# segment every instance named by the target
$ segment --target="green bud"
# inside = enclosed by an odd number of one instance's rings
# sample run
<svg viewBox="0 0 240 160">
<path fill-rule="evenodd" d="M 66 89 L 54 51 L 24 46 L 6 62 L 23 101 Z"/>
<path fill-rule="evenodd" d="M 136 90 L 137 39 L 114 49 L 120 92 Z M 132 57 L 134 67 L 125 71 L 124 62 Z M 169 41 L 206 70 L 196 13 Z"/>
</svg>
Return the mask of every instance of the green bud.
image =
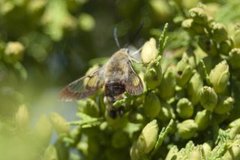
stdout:
<svg viewBox="0 0 240 160">
<path fill-rule="evenodd" d="M 198 43 L 199 47 L 207 54 L 211 56 L 216 56 L 214 55 L 218 54 L 217 47 L 216 43 L 212 40 L 210 39 L 208 38 L 210 37 L 204 36 L 199 36 Z"/>
<path fill-rule="evenodd" d="M 206 12 L 203 8 L 197 7 L 195 8 L 193 8 L 189 10 L 189 14 L 190 16 L 194 21 L 195 22 L 199 24 L 206 24 L 208 22 L 208 18 Z"/>
<path fill-rule="evenodd" d="M 202 106 L 206 109 L 210 111 L 213 111 L 216 105 L 217 105 L 218 97 L 216 93 L 213 88 L 206 86 L 204 86 L 200 91 L 200 102 Z"/>
<path fill-rule="evenodd" d="M 94 159 L 90 157 L 93 157 L 91 156 L 95 157 L 94 156 L 95 155 L 99 154 L 101 148 L 99 142 L 98 143 L 98 138 L 92 137 L 88 139 L 87 150 L 89 158 L 90 159 Z"/>
<path fill-rule="evenodd" d="M 160 57 L 158 57 L 158 58 L 151 62 L 148 66 L 145 74 L 144 77 L 146 83 L 148 88 L 151 89 L 155 89 L 158 85 L 159 87 L 162 77 L 162 71 L 160 63 Z"/>
<path fill-rule="evenodd" d="M 222 41 L 219 46 L 219 50 L 218 48 L 219 52 L 220 52 L 225 55 L 228 55 L 232 48 L 233 48 L 233 44 L 232 40 L 225 40 L 227 41 Z"/>
<path fill-rule="evenodd" d="M 15 116 L 16 122 L 19 128 L 27 129 L 26 128 L 28 127 L 29 123 L 29 113 L 27 107 L 25 105 L 21 105 L 18 109 L 18 110 Z"/>
<path fill-rule="evenodd" d="M 141 51 L 141 58 L 143 62 L 143 63 L 147 64 L 154 60 L 157 56 L 158 52 L 158 50 L 156 46 L 156 40 L 154 38 L 150 38 L 150 40 L 144 43 L 144 44 Z"/>
<path fill-rule="evenodd" d="M 177 68 L 176 66 L 177 72 L 176 70 L 177 77 L 176 75 L 177 84 L 181 87 L 185 86 L 185 85 L 190 79 L 193 73 L 193 69 L 189 63 L 188 58 L 185 56 L 183 56 L 181 60 L 177 63 Z"/>
<path fill-rule="evenodd" d="M 143 104 L 144 112 L 148 118 L 149 117 L 151 119 L 156 118 L 158 116 L 161 109 L 161 104 L 159 98 L 153 93 L 150 92 L 146 94 L 145 99 Z"/>
<path fill-rule="evenodd" d="M 85 13 L 81 13 L 79 17 L 78 18 L 78 24 L 80 29 L 87 32 L 90 31 L 92 31 L 94 29 L 95 25 L 95 21 L 93 17 L 89 14 Z"/>
<path fill-rule="evenodd" d="M 149 153 L 154 147 L 157 141 L 159 128 L 156 120 L 152 120 L 154 121 L 149 122 L 143 129 L 140 135 L 137 140 L 133 145 L 131 148 L 130 153 L 131 159 L 138 160 L 136 159 L 141 159 L 144 155 Z"/>
<path fill-rule="evenodd" d="M 79 110 L 84 113 L 92 117 L 98 117 L 99 115 L 99 107 L 94 100 L 93 100 L 89 98 L 89 99 L 84 100 L 80 100 L 77 102 L 79 107 Z"/>
<path fill-rule="evenodd" d="M 165 72 L 160 85 L 159 88 L 159 95 L 162 99 L 167 100 L 174 96 L 176 83 L 175 74 L 175 69 L 174 67 L 171 67 L 167 68 L 166 72 Z"/>
<path fill-rule="evenodd" d="M 230 112 L 233 107 L 234 99 L 231 97 L 223 97 L 219 98 L 219 101 L 217 105 L 214 110 L 215 113 L 220 114 L 225 114 Z"/>
<path fill-rule="evenodd" d="M 203 86 L 203 82 L 199 73 L 196 72 L 192 77 L 189 82 L 187 90 L 188 96 L 193 105 L 197 104 L 199 102 L 200 96 L 200 90 Z"/>
<path fill-rule="evenodd" d="M 228 34 L 226 29 L 224 25 L 220 23 L 214 22 L 212 22 L 210 26 L 211 28 L 211 36 L 213 40 L 217 42 L 221 42 L 227 40 L 228 38 Z"/>
<path fill-rule="evenodd" d="M 229 53 L 229 62 L 231 66 L 235 69 L 239 69 L 240 67 L 240 62 L 239 64 L 240 60 L 240 48 L 233 48 Z"/>
<path fill-rule="evenodd" d="M 190 118 L 193 114 L 193 110 L 194 111 L 192 103 L 186 98 L 182 98 L 178 101 L 176 110 L 179 116 L 180 117 L 184 119 Z"/>
<path fill-rule="evenodd" d="M 70 127 L 66 120 L 60 115 L 57 113 L 51 113 L 50 119 L 54 128 L 59 135 L 64 134 L 65 134 L 69 133 L 70 129 Z"/>
<path fill-rule="evenodd" d="M 198 111 L 196 115 L 194 120 L 198 127 L 198 130 L 203 131 L 201 130 L 205 130 L 208 126 L 211 119 L 211 112 L 207 111 L 208 110 L 204 110 L 202 111 Z"/>
<path fill-rule="evenodd" d="M 23 53 L 25 49 L 23 45 L 19 42 L 8 42 L 5 49 L 4 53 L 5 53 L 4 57 L 6 62 L 10 63 L 14 63 L 21 60 L 23 56 Z"/>
<path fill-rule="evenodd" d="M 229 68 L 229 67 L 226 61 L 225 60 L 221 62 L 214 67 L 211 71 L 209 75 L 209 79 L 213 86 L 214 90 L 218 93 L 223 93 L 225 90 L 228 84 L 230 75 Z"/>
<path fill-rule="evenodd" d="M 129 142 L 129 138 L 127 133 L 122 131 L 118 131 L 114 133 L 112 139 L 112 141 L 111 142 L 113 147 L 116 148 L 123 148 L 127 146 L 128 146 Z"/>
<path fill-rule="evenodd" d="M 181 138 L 185 139 L 189 139 L 193 137 L 194 136 L 195 136 L 197 129 L 197 124 L 193 121 L 195 120 L 189 119 L 187 120 L 186 120 L 182 122 L 177 124 L 177 132 Z"/>
<path fill-rule="evenodd" d="M 56 148 L 52 145 L 49 145 L 45 151 L 43 155 L 42 160 L 58 160 L 58 156 Z"/>
</svg>

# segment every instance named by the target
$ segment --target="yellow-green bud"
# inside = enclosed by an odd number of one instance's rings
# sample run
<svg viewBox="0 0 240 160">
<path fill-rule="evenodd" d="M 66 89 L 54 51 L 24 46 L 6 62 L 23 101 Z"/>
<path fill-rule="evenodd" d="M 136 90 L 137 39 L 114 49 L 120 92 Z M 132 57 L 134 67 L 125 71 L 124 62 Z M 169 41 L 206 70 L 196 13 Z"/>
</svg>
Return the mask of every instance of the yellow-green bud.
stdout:
<svg viewBox="0 0 240 160">
<path fill-rule="evenodd" d="M 203 159 L 202 154 L 200 148 L 196 147 L 195 147 L 193 151 L 192 150 L 189 156 L 189 160 L 202 160 Z"/>
<path fill-rule="evenodd" d="M 203 131 L 201 130 L 205 130 L 208 126 L 211 119 L 211 112 L 207 111 L 208 110 L 204 110 L 202 111 L 198 111 L 196 115 L 194 120 L 198 127 L 198 130 Z"/>
<path fill-rule="evenodd" d="M 88 145 L 87 141 L 81 141 L 83 142 L 79 143 L 78 142 L 77 149 L 80 150 L 83 155 L 88 155 Z"/>
<path fill-rule="evenodd" d="M 92 117 L 98 117 L 99 115 L 99 107 L 94 100 L 90 99 L 85 99 L 87 100 L 79 100 L 78 102 L 79 110 L 84 113 Z"/>
<path fill-rule="evenodd" d="M 182 22 L 182 27 L 187 31 L 192 34 L 201 34 L 205 33 L 204 29 L 205 28 L 195 22 L 194 20 L 190 18 L 191 19 L 187 19 Z"/>
<path fill-rule="evenodd" d="M 158 136 L 158 134 L 159 128 L 156 120 L 153 120 L 147 124 L 143 129 L 139 138 L 141 142 L 143 139 L 145 143 L 145 146 L 144 153 L 148 153 L 152 150 L 156 143 Z"/>
<path fill-rule="evenodd" d="M 39 0 L 35 1 L 32 1 L 28 2 L 28 10 L 29 10 L 31 14 L 35 14 L 42 11 L 45 7 L 47 3 L 47 1 L 43 0 Z"/>
<path fill-rule="evenodd" d="M 223 156 L 222 159 L 225 160 L 239 160 L 240 154 L 240 145 L 239 147 L 240 141 L 240 137 L 238 137 L 240 136 L 236 137 L 232 143 L 231 142 L 230 146 Z"/>
<path fill-rule="evenodd" d="M 78 18 L 78 24 L 81 30 L 89 32 L 87 31 L 89 31 L 93 30 L 95 26 L 95 21 L 93 17 L 89 14 L 85 13 L 81 13 L 79 17 Z"/>
<path fill-rule="evenodd" d="M 240 129 L 240 118 L 237 119 L 233 121 L 229 124 L 230 132 L 229 133 L 230 137 L 234 138 L 238 133 L 239 135 Z"/>
<path fill-rule="evenodd" d="M 52 145 L 49 145 L 46 149 L 43 155 L 42 160 L 58 160 L 58 156 L 56 148 Z"/>
<path fill-rule="evenodd" d="M 181 138 L 185 139 L 189 139 L 193 137 L 194 136 L 195 136 L 197 129 L 197 124 L 193 121 L 195 120 L 189 119 L 187 120 L 186 120 L 182 122 L 177 124 L 177 132 Z"/>
<path fill-rule="evenodd" d="M 211 152 L 212 149 L 211 148 L 210 144 L 205 142 L 204 142 L 202 146 L 203 152 L 204 157 L 208 157 Z"/>
<path fill-rule="evenodd" d="M 240 60 L 240 48 L 236 48 L 232 49 L 229 53 L 229 62 L 231 66 L 235 69 L 239 69 L 240 67 L 240 62 L 239 64 Z"/>
<path fill-rule="evenodd" d="M 195 8 L 193 8 L 189 10 L 190 17 L 195 21 L 193 22 L 195 22 L 199 24 L 206 24 L 208 22 L 208 18 L 206 12 L 203 8 L 197 7 Z"/>
<path fill-rule="evenodd" d="M 190 79 L 193 73 L 193 69 L 190 64 L 189 65 L 188 58 L 185 56 L 183 56 L 181 60 L 178 63 L 176 69 L 177 70 L 176 73 L 177 77 L 176 75 L 177 84 L 181 87 L 185 86 L 185 85 Z"/>
<path fill-rule="evenodd" d="M 203 86 L 203 82 L 199 73 L 196 72 L 192 77 L 189 82 L 187 90 L 188 96 L 193 105 L 197 104 L 199 102 L 200 96 L 200 90 Z"/>
<path fill-rule="evenodd" d="M 154 12 L 157 19 L 158 17 L 159 21 L 166 21 L 169 17 L 170 15 L 171 17 L 172 11 L 170 5 L 166 1 L 162 0 L 150 0 L 149 3 L 153 11 L 153 14 Z"/>
<path fill-rule="evenodd" d="M 233 107 L 234 99 L 231 97 L 223 97 L 219 98 L 219 101 L 217 105 L 214 110 L 215 113 L 220 114 L 225 114 L 230 112 Z"/>
<path fill-rule="evenodd" d="M 158 118 L 163 121 L 166 122 L 167 122 L 171 119 L 175 119 L 175 116 L 173 108 L 171 105 L 165 102 L 164 102 L 162 103 L 161 104 L 161 112 L 160 110 L 159 116 Z"/>
<path fill-rule="evenodd" d="M 219 46 L 219 49 L 218 49 L 220 53 L 225 54 L 223 55 L 228 55 L 232 48 L 233 48 L 233 44 L 232 40 L 225 40 L 227 41 L 222 41 Z"/>
<path fill-rule="evenodd" d="M 64 134 L 65 134 L 69 133 L 70 129 L 70 127 L 66 120 L 60 115 L 57 113 L 51 113 L 50 119 L 54 128 L 59 135 Z"/>
<path fill-rule="evenodd" d="M 186 0 L 179 0 L 178 4 L 179 3 L 181 3 L 182 7 L 185 9 L 190 9 L 198 5 L 196 4 L 199 3 L 199 0 L 190 0 L 192 1 Z"/>
<path fill-rule="evenodd" d="M 167 100 L 174 96 L 176 83 L 175 75 L 176 73 L 175 74 L 175 69 L 174 67 L 171 67 L 167 68 L 166 72 L 165 72 L 160 85 L 159 88 L 159 95 L 162 99 Z"/>
<path fill-rule="evenodd" d="M 193 20 L 194 19 L 185 19 L 182 23 L 182 27 L 187 30 L 190 30 L 192 26 Z"/>
<path fill-rule="evenodd" d="M 240 48 L 240 27 L 236 28 L 236 29 L 233 34 L 233 37 L 234 47 L 239 48 Z"/>
<path fill-rule="evenodd" d="M 49 123 L 49 118 L 48 118 L 44 115 L 42 115 L 37 122 L 35 126 L 34 132 L 36 136 L 36 138 L 40 144 L 41 145 L 47 145 L 49 142 L 51 138 L 52 130 L 52 126 L 50 122 Z"/>
<path fill-rule="evenodd" d="M 178 154 L 178 150 L 177 146 L 173 145 L 175 146 L 172 146 L 168 152 L 167 156 L 166 156 L 165 160 L 171 160 L 176 159 L 176 158 Z"/>
<path fill-rule="evenodd" d="M 122 131 L 118 131 L 114 133 L 112 139 L 112 141 L 111 142 L 113 147 L 116 148 L 123 148 L 127 146 L 128 146 L 129 142 L 129 138 L 127 133 Z"/>
<path fill-rule="evenodd" d="M 202 106 L 206 109 L 210 111 L 213 111 L 216 105 L 217 105 L 218 97 L 216 93 L 213 88 L 206 86 L 204 86 L 200 91 L 200 102 Z"/>
<path fill-rule="evenodd" d="M 159 98 L 153 93 L 150 92 L 146 94 L 145 99 L 143 104 L 144 112 L 148 118 L 149 117 L 151 119 L 156 118 L 158 115 L 161 109 L 161 104 Z"/>
<path fill-rule="evenodd" d="M 213 23 L 212 22 L 210 26 L 211 28 L 211 36 L 213 40 L 217 42 L 221 42 L 227 40 L 228 38 L 228 34 L 226 29 L 224 25 L 220 23 L 214 22 Z"/>
<path fill-rule="evenodd" d="M 29 123 L 29 113 L 27 107 L 25 105 L 21 105 L 18 109 L 17 114 L 16 112 L 15 119 L 17 124 L 19 128 L 23 128 L 26 129 L 28 127 Z"/>
<path fill-rule="evenodd" d="M 228 84 L 230 75 L 229 68 L 229 67 L 226 61 L 225 60 L 221 62 L 214 67 L 211 71 L 209 75 L 209 79 L 212 84 L 214 89 L 216 92 L 217 93 L 223 93 L 225 90 Z"/>
<path fill-rule="evenodd" d="M 137 114 L 134 110 L 132 113 L 131 111 L 128 115 L 128 118 L 130 122 L 135 123 L 140 123 L 144 121 L 144 116 L 142 114 L 138 113 Z"/>
<path fill-rule="evenodd" d="M 178 101 L 176 110 L 179 116 L 180 117 L 184 119 L 190 118 L 193 114 L 193 110 L 194 111 L 192 103 L 186 98 L 182 98 Z"/>
<path fill-rule="evenodd" d="M 207 54 L 211 56 L 213 56 L 217 54 L 218 54 L 217 47 L 216 43 L 212 40 L 210 39 L 206 36 L 200 36 L 198 40 L 198 44 L 201 49 Z"/>
<path fill-rule="evenodd" d="M 152 120 L 154 121 L 149 122 L 143 129 L 140 135 L 137 140 L 133 145 L 131 148 L 130 153 L 131 159 L 138 160 L 136 159 L 141 159 L 144 155 L 149 153 L 154 147 L 157 141 L 159 128 L 156 120 Z"/>
<path fill-rule="evenodd" d="M 230 127 L 228 128 L 240 127 L 240 118 L 237 119 L 233 121 L 228 125 Z"/>
<path fill-rule="evenodd" d="M 154 60 L 156 61 L 152 61 L 148 66 L 145 74 L 144 75 L 144 79 L 147 85 L 147 88 L 151 89 L 155 89 L 158 85 L 159 87 L 162 77 L 162 71 L 160 63 L 160 57 L 156 59 Z"/>
<path fill-rule="evenodd" d="M 25 50 L 24 46 L 19 42 L 8 42 L 7 44 L 4 53 L 5 51 L 5 57 L 4 57 L 6 62 L 10 63 L 14 63 L 22 59 L 24 50 Z"/>
<path fill-rule="evenodd" d="M 156 46 L 156 40 L 154 38 L 150 38 L 150 40 L 144 43 L 144 44 L 141 51 L 141 58 L 143 62 L 143 63 L 147 64 L 154 60 L 157 56 L 158 52 L 158 50 Z"/>
</svg>

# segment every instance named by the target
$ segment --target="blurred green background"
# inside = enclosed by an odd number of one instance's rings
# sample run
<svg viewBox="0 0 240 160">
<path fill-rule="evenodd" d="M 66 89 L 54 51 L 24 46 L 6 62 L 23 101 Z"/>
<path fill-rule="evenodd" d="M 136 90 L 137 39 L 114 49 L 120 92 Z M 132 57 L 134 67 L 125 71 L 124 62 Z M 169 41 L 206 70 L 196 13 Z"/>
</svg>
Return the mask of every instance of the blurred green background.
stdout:
<svg viewBox="0 0 240 160">
<path fill-rule="evenodd" d="M 6 135 L 10 133 L 17 133 L 14 122 L 15 115 L 20 105 L 25 104 L 30 112 L 30 124 L 34 126 L 39 116 L 43 113 L 47 113 L 54 111 L 66 114 L 67 119 L 72 120 L 75 110 L 73 104 L 67 104 L 58 101 L 58 93 L 61 88 L 68 83 L 82 76 L 89 67 L 99 60 L 89 60 L 91 59 L 111 56 L 118 48 L 115 43 L 113 35 L 114 28 L 118 29 L 118 35 L 121 46 L 131 43 L 130 44 L 138 48 L 147 40 L 151 37 L 158 37 L 165 23 L 169 23 L 168 33 L 169 39 L 167 50 L 175 50 L 180 49 L 187 45 L 188 41 L 188 37 L 181 27 L 181 23 L 190 8 L 197 6 L 199 2 L 204 3 L 208 12 L 215 20 L 225 24 L 230 32 L 234 23 L 239 22 L 240 16 L 240 4 L 238 0 L 133 0 L 0 0 L 0 122 L 1 120 L 0 129 L 6 131 Z M 2 143 L 7 144 L 11 147 L 11 142 Z M 141 31 L 137 34 L 138 30 L 142 25 Z M 6 149 L 6 145 L 1 146 Z M 13 144 L 17 143 L 13 140 Z"/>
</svg>

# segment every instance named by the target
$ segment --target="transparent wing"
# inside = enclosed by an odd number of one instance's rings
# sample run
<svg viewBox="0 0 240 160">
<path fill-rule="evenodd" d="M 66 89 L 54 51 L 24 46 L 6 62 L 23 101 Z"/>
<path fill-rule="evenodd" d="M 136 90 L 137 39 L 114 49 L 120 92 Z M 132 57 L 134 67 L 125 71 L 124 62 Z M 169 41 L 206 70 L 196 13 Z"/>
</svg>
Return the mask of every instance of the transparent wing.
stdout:
<svg viewBox="0 0 240 160">
<path fill-rule="evenodd" d="M 62 90 L 60 93 L 60 99 L 66 101 L 76 100 L 85 98 L 95 93 L 98 89 L 102 87 L 104 83 L 103 73 L 103 67 L 99 69 L 91 74 L 85 76 L 72 82 L 69 84 L 64 88 Z"/>
<path fill-rule="evenodd" d="M 129 61 L 128 66 L 129 64 L 128 68 L 129 68 L 128 78 L 127 78 L 125 86 L 126 86 L 126 90 L 129 94 L 134 95 L 138 95 L 143 93 L 143 87 L 142 80 L 140 78 L 135 72 L 132 67 L 131 63 Z"/>
</svg>

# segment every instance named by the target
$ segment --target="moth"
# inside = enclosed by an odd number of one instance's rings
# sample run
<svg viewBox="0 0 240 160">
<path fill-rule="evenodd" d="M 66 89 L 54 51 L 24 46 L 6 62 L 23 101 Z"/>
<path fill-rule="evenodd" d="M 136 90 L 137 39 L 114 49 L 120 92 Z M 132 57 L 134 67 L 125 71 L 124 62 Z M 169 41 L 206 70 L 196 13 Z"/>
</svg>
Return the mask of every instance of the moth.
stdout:
<svg viewBox="0 0 240 160">
<path fill-rule="evenodd" d="M 120 114 L 122 114 L 122 109 L 114 107 L 113 103 L 122 98 L 124 93 L 126 92 L 131 95 L 138 95 L 143 93 L 143 85 L 142 81 L 138 75 L 137 75 L 132 66 L 132 59 L 129 49 L 123 48 L 114 53 L 108 61 L 100 68 L 94 72 L 81 78 L 76 80 L 69 84 L 62 90 L 60 94 L 60 98 L 67 101 L 74 100 L 83 99 L 94 94 L 97 91 L 102 88 L 104 89 L 104 94 L 106 101 L 110 104 L 107 109 L 109 117 L 116 118 Z"/>
</svg>

